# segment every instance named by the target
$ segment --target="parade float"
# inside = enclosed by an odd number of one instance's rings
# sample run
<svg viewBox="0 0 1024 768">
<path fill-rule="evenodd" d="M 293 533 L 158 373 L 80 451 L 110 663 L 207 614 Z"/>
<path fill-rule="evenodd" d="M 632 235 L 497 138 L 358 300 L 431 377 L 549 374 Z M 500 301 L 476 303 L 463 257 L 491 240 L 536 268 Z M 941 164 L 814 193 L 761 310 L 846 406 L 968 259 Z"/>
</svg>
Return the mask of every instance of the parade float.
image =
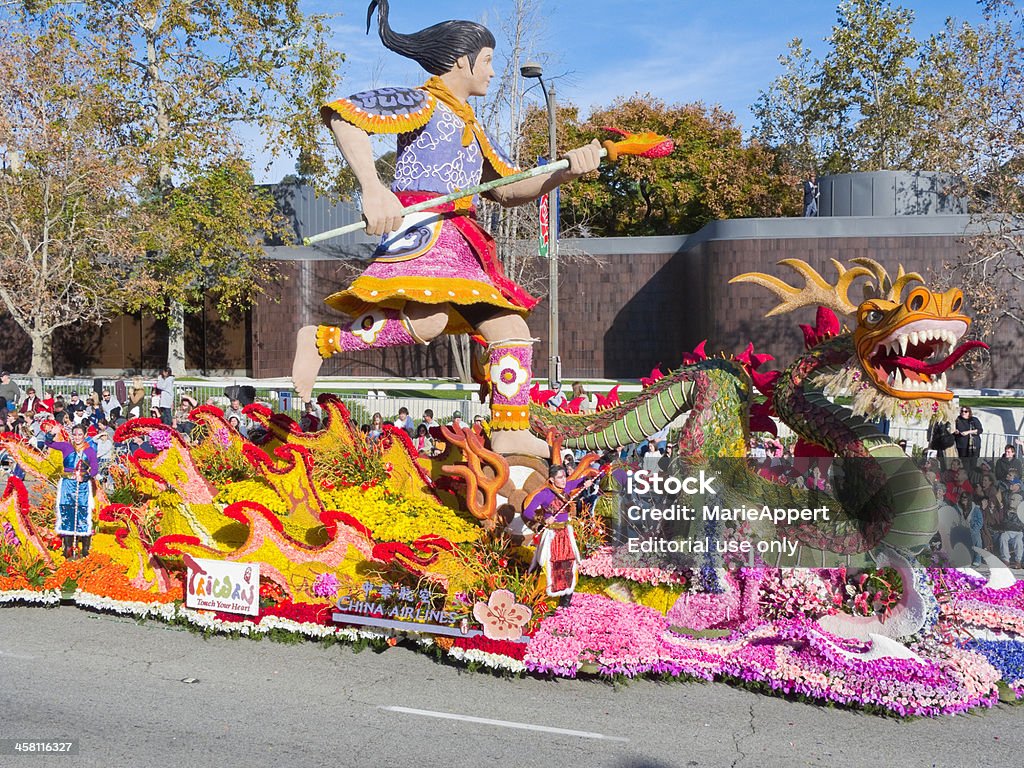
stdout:
<svg viewBox="0 0 1024 768">
<path fill-rule="evenodd" d="M 203 632 L 293 638 L 420 650 L 446 662 L 515 676 L 718 680 L 794 697 L 897 715 L 944 715 L 1024 697 L 1024 583 L 951 567 L 930 546 L 940 528 L 935 494 L 920 468 L 877 428 L 876 419 L 898 415 L 934 422 L 948 419 L 951 399 L 945 375 L 977 342 L 962 342 L 969 325 L 960 291 L 932 292 L 920 277 L 861 258 L 829 282 L 804 262 L 784 260 L 805 282 L 797 288 L 772 275 L 748 273 L 734 279 L 764 285 L 782 301 L 770 314 L 817 307 L 816 324 L 802 326 L 807 350 L 780 370 L 771 370 L 772 356 L 751 347 L 708 355 L 701 344 L 670 373 L 651 372 L 640 395 L 621 403 L 613 391 L 592 414 L 573 413 L 575 402 L 551 409 L 551 395 L 532 382 L 532 341 L 524 318 L 537 301 L 503 274 L 491 237 L 474 221 L 473 196 L 487 193 L 503 204 L 522 204 L 625 153 L 655 160 L 672 149 L 671 140 L 646 133 L 577 148 L 542 171 L 518 172 L 477 121 L 466 99 L 487 92 L 495 37 L 473 22 L 445 22 L 406 36 L 389 29 L 386 0 L 374 0 L 382 43 L 432 74 L 423 87 L 378 89 L 326 104 L 320 113 L 359 179 L 368 233 L 390 233 L 406 215 L 405 230 L 386 236 L 367 270 L 327 302 L 351 319 L 299 331 L 293 379 L 301 399 L 308 398 L 322 359 L 348 351 L 424 343 L 444 333 L 471 333 L 486 345 L 477 369 L 492 411 L 486 429 L 455 424 L 434 428 L 443 449 L 436 457 L 419 455 L 405 431 L 390 427 L 368 442 L 338 399 L 321 394 L 322 429 L 305 433 L 291 418 L 256 403 L 245 408 L 259 435 L 244 440 L 213 406 L 195 408 L 188 440 L 156 419 L 135 419 L 119 426 L 114 440 L 133 447 L 98 485 L 80 431 L 58 450 L 39 452 L 10 434 L 0 440 L 25 477 L 8 479 L 0 504 L 0 602 L 68 605 L 185 625 Z M 750 432 L 773 431 L 780 421 L 796 434 L 799 461 L 832 461 L 802 485 L 751 464 L 746 457 Z M 657 471 L 623 459 L 618 449 L 668 429 L 675 456 Z M 400 134 L 395 179 L 390 191 L 374 175 L 369 134 Z M 583 455 L 570 474 L 558 463 L 565 449 Z M 866 295 L 858 304 L 848 298 L 855 283 Z"/>
<path fill-rule="evenodd" d="M 25 471 L 25 479 L 10 478 L 0 503 L 0 602 L 65 605 L 181 624 L 206 632 L 294 637 L 421 650 L 447 662 L 508 674 L 609 679 L 642 676 L 723 681 L 777 693 L 900 715 L 942 715 L 1024 697 L 1024 585 L 942 565 L 928 546 L 938 528 L 935 497 L 916 464 L 874 426 L 872 418 L 899 413 L 943 420 L 951 398 L 943 377 L 976 342 L 960 342 L 969 325 L 959 290 L 933 294 L 914 273 L 891 278 L 878 263 L 862 259 L 830 284 L 803 262 L 785 262 L 806 280 L 799 290 L 770 275 L 748 274 L 735 279 L 765 285 L 783 300 L 774 312 L 819 306 L 816 326 L 803 326 L 807 350 L 780 371 L 768 371 L 772 357 L 749 349 L 735 356 L 706 356 L 699 347 L 678 370 L 650 378 L 640 395 L 623 403 L 609 397 L 598 413 L 579 415 L 530 404 L 530 430 L 558 455 L 567 447 L 588 452 L 567 481 L 596 478 L 599 500 L 571 517 L 577 551 L 575 593 L 553 597 L 550 568 L 537 567 L 537 537 L 522 514 L 549 484 L 546 461 L 492 452 L 486 432 L 457 425 L 434 428 L 445 449 L 438 457 L 418 456 L 405 432 L 388 426 L 379 442 L 367 442 L 338 399 L 322 395 L 323 429 L 304 434 L 290 418 L 257 404 L 246 407 L 260 443 L 244 440 L 212 405 L 193 409 L 191 441 L 154 419 L 134 419 L 118 428 L 116 440 L 145 446 L 111 466 L 109 484 L 95 486 L 95 524 L 88 556 L 68 559 L 55 532 L 55 482 L 66 475 L 58 452 L 42 453 L 6 434 L 2 445 Z M 830 509 L 829 522 L 783 519 L 750 525 L 700 520 L 671 537 L 712 543 L 687 566 L 629 556 L 620 537 L 631 464 L 617 461 L 595 469 L 597 458 L 673 423 L 680 455 L 667 473 L 682 479 L 715 473 L 733 509 Z M 769 430 L 777 418 L 799 435 L 803 455 L 830 453 L 843 463 L 843 479 L 829 492 L 798 488 L 756 470 L 745 457 L 750 430 Z M 778 554 L 720 546 L 743 537 L 752 542 L 791 541 L 795 545 Z M 847 296 L 854 281 L 867 282 L 869 298 L 855 306 Z"/>
</svg>

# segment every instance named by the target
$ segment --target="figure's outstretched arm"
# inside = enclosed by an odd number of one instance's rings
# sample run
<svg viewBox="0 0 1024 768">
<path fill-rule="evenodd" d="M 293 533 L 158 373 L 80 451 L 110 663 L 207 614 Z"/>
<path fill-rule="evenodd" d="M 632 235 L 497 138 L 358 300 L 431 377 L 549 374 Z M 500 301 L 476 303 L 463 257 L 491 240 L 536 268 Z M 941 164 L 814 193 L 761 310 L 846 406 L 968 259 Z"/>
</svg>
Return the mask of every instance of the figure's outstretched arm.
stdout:
<svg viewBox="0 0 1024 768">
<path fill-rule="evenodd" d="M 376 236 L 399 229 L 402 221 L 402 206 L 395 194 L 379 179 L 374 162 L 372 147 L 369 136 L 365 131 L 344 120 L 336 113 L 330 118 L 329 126 L 337 144 L 357 179 L 361 193 L 363 215 L 367 222 L 366 231 L 368 235 Z"/>
<path fill-rule="evenodd" d="M 565 156 L 570 162 L 570 167 L 553 173 L 526 179 L 489 191 L 486 195 L 503 206 L 510 207 L 526 204 L 566 182 L 596 170 L 600 165 L 602 157 L 602 145 L 595 140 L 588 144 L 570 151 Z"/>
</svg>

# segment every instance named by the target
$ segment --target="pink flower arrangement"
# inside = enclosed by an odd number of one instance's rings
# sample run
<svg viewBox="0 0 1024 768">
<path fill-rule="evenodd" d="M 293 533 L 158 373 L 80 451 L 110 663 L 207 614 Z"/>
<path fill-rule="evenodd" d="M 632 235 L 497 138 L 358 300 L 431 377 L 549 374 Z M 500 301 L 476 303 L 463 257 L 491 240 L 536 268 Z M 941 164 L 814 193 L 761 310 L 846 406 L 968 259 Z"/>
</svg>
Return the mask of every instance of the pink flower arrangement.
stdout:
<svg viewBox="0 0 1024 768">
<path fill-rule="evenodd" d="M 574 595 L 570 606 L 561 608 L 541 623 L 529 645 L 524 660 L 528 669 L 570 677 L 574 677 L 583 665 L 593 666 L 597 671 L 607 674 L 623 674 L 631 677 L 648 672 L 670 671 L 677 675 L 688 674 L 711 679 L 713 672 L 706 662 L 714 662 L 713 656 L 703 660 L 703 651 L 672 658 L 671 646 L 666 643 L 667 623 L 658 611 L 641 605 L 617 602 L 600 596 L 582 593 Z"/>
<path fill-rule="evenodd" d="M 996 589 L 986 588 L 971 590 L 969 582 L 957 584 L 947 578 L 947 585 L 954 590 L 950 599 L 942 604 L 942 616 L 947 619 L 958 619 L 972 625 L 1002 632 L 1010 632 L 1024 637 L 1024 581 L 1018 581 L 1011 586 L 1004 589 Z"/>
<path fill-rule="evenodd" d="M 811 621 L 799 618 L 766 623 L 747 633 L 735 632 L 721 640 L 683 636 L 670 631 L 668 620 L 652 609 L 633 604 L 623 604 L 595 595 L 577 594 L 570 605 L 542 621 L 523 658 L 529 670 L 571 677 L 583 671 L 632 676 L 645 673 L 664 673 L 709 679 L 725 677 L 760 683 L 786 694 L 798 694 L 846 705 L 876 706 L 901 715 L 938 715 L 963 711 L 978 706 L 992 706 L 998 699 L 998 672 L 978 653 L 940 645 L 915 648 L 921 658 L 863 657 L 869 645 L 833 636 Z"/>
<path fill-rule="evenodd" d="M 333 573 L 325 572 L 318 575 L 314 581 L 312 587 L 312 591 L 313 595 L 323 598 L 333 599 L 337 593 L 341 583 Z"/>
<path fill-rule="evenodd" d="M 801 568 L 788 568 L 784 569 L 769 569 L 761 584 L 761 601 L 764 617 L 770 619 L 783 619 L 797 617 L 815 619 L 837 612 L 837 605 L 841 604 L 841 599 L 827 582 L 814 570 Z"/>
<path fill-rule="evenodd" d="M 653 585 L 672 584 L 686 584 L 688 575 L 677 571 L 671 571 L 653 567 L 631 567 L 624 565 L 618 560 L 614 548 L 605 546 L 599 548 L 580 563 L 579 570 L 580 575 L 613 579 L 619 578 L 634 582 Z"/>
<path fill-rule="evenodd" d="M 214 430 L 213 435 L 216 441 L 222 448 L 226 448 L 230 446 L 232 441 L 228 427 L 219 427 L 218 429 Z"/>
<path fill-rule="evenodd" d="M 154 448 L 159 451 L 163 451 L 170 447 L 172 440 L 169 430 L 163 429 L 152 431 L 149 439 Z"/>
</svg>

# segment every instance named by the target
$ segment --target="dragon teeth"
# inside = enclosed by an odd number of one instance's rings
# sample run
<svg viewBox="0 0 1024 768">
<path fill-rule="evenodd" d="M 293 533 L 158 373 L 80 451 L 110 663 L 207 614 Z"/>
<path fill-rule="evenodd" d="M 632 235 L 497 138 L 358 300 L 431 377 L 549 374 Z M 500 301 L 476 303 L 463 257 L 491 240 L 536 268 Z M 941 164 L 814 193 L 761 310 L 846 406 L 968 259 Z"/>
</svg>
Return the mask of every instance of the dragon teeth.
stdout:
<svg viewBox="0 0 1024 768">
<path fill-rule="evenodd" d="M 908 348 L 929 342 L 937 342 L 932 355 L 948 356 L 952 353 L 959 338 L 955 332 L 947 329 L 925 329 L 918 331 L 913 331 L 908 334 L 901 334 L 880 343 L 878 351 L 894 356 L 906 356 Z"/>
</svg>

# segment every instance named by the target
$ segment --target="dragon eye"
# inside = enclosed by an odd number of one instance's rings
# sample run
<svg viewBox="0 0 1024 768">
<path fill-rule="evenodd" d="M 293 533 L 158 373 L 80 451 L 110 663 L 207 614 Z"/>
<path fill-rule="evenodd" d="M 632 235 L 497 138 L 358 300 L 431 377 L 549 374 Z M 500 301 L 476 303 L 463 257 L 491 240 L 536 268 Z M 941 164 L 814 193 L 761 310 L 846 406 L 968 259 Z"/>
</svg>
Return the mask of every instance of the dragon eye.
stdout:
<svg viewBox="0 0 1024 768">
<path fill-rule="evenodd" d="M 952 309 L 955 313 L 960 310 L 963 304 L 962 298 L 958 297 L 954 301 L 952 305 Z"/>
<path fill-rule="evenodd" d="M 909 311 L 915 312 L 919 311 L 927 304 L 931 296 L 931 292 L 924 288 L 915 288 L 910 294 L 906 302 L 906 306 Z"/>
<path fill-rule="evenodd" d="M 865 324 L 871 326 L 875 325 L 881 321 L 883 317 L 883 313 L 879 310 L 874 309 L 866 311 L 863 318 Z"/>
</svg>

